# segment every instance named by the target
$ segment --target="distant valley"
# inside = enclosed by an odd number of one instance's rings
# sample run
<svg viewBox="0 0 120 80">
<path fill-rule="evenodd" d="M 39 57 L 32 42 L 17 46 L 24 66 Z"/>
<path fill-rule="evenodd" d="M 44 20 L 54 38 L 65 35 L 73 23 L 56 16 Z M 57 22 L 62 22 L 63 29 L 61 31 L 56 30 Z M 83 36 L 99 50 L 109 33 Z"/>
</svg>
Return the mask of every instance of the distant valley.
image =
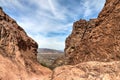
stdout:
<svg viewBox="0 0 120 80">
<path fill-rule="evenodd" d="M 39 48 L 38 50 L 37 59 L 39 62 L 40 63 L 44 66 L 52 68 L 51 67 L 53 68 L 54 66 L 53 65 L 55 61 L 59 58 L 64 57 L 64 52 L 59 50 L 50 49 L 46 48 Z"/>
</svg>

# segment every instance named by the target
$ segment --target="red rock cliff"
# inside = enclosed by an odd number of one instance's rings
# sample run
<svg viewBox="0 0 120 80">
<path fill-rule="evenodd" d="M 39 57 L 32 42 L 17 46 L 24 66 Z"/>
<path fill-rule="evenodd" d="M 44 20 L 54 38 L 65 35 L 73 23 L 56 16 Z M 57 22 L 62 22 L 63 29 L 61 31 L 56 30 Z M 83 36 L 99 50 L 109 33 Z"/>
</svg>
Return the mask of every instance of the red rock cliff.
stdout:
<svg viewBox="0 0 120 80">
<path fill-rule="evenodd" d="M 106 1 L 105 5 L 103 9 L 100 13 L 97 19 L 92 19 L 88 21 L 84 20 L 81 19 L 81 20 L 75 22 L 73 26 L 73 30 L 69 37 L 66 40 L 65 53 L 67 58 L 68 56 L 69 60 L 69 64 L 75 64 L 80 62 L 91 61 L 105 61 L 120 60 L 120 21 L 120 0 L 106 0 Z"/>
<path fill-rule="evenodd" d="M 16 21 L 11 18 L 6 14 L 3 12 L 2 7 L 0 10 L 0 48 L 4 51 L 5 51 L 6 54 L 2 54 L 5 56 L 14 57 L 16 56 L 12 56 L 17 54 L 15 53 L 19 51 L 20 53 L 21 51 L 21 56 L 23 56 L 27 58 L 36 59 L 36 55 L 38 46 L 36 42 L 34 40 L 27 36 L 27 35 L 23 29 L 16 23 Z M 22 53 L 27 51 L 30 51 L 30 53 L 24 54 Z"/>
<path fill-rule="evenodd" d="M 37 50 L 38 46 L 36 42 L 34 40 L 27 36 L 27 35 L 23 29 L 17 24 L 15 20 L 14 20 L 6 14 L 3 11 L 1 7 L 0 10 L 0 80 L 43 80 L 43 79 L 47 80 L 47 79 L 49 80 L 49 76 L 51 75 L 51 71 L 48 69 L 39 65 L 39 63 L 37 61 Z"/>
</svg>

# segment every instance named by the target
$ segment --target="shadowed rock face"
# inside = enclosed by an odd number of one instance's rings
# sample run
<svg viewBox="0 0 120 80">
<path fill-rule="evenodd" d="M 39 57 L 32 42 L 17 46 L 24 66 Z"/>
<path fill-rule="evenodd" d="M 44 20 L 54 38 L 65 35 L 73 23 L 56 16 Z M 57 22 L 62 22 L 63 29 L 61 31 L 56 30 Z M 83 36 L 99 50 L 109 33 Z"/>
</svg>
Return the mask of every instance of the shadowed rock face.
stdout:
<svg viewBox="0 0 120 80">
<path fill-rule="evenodd" d="M 90 21 L 82 20 L 82 19 L 74 23 L 73 28 L 73 30 L 71 34 L 66 40 L 66 44 L 65 51 L 66 57 L 70 58 L 69 59 L 69 64 L 76 64 L 80 62 L 91 61 L 105 61 L 120 60 L 120 21 L 120 0 L 106 0 L 106 2 L 105 6 L 101 12 L 100 13 L 97 19 L 91 19 Z"/>
<path fill-rule="evenodd" d="M 29 37 L 27 35 L 23 29 L 19 26 L 17 25 L 16 21 L 15 21 L 6 14 L 4 13 L 2 9 L 0 9 L 0 47 L 5 51 L 6 51 L 7 54 L 2 54 L 8 56 L 13 56 L 13 53 L 15 56 L 17 51 L 23 52 L 28 51 L 32 52 L 28 54 L 32 56 L 28 56 L 30 57 L 34 57 L 32 58 L 36 59 L 36 55 L 38 46 L 36 42 L 34 41 Z M 25 55 L 27 54 L 20 54 L 24 56 Z"/>
<path fill-rule="evenodd" d="M 49 79 L 49 74 L 50 76 L 51 72 L 50 70 L 46 68 L 41 66 L 37 61 L 37 50 L 38 46 L 36 42 L 34 40 L 27 36 L 27 35 L 23 29 L 11 18 L 6 14 L 3 11 L 1 7 L 0 10 L 0 70 L 0 80 L 38 80 Z"/>
</svg>

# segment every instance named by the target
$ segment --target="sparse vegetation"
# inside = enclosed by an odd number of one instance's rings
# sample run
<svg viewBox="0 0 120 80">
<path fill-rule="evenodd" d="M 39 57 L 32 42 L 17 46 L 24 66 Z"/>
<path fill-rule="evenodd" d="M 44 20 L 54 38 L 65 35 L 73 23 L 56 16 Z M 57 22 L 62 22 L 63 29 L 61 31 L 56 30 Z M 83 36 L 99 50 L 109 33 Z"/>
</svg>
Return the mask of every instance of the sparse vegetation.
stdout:
<svg viewBox="0 0 120 80">
<path fill-rule="evenodd" d="M 40 64 L 43 66 L 47 67 L 51 69 L 55 69 L 54 68 L 65 64 L 64 59 L 65 61 L 64 56 L 64 54 L 54 54 L 50 53 L 52 54 L 38 54 L 37 58 Z"/>
</svg>

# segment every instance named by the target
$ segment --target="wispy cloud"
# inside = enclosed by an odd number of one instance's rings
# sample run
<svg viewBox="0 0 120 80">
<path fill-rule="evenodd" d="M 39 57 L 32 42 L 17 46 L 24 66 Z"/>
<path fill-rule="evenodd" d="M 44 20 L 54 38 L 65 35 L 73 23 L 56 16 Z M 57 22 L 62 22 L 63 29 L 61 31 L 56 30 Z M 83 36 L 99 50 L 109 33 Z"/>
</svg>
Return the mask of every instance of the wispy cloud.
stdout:
<svg viewBox="0 0 120 80">
<path fill-rule="evenodd" d="M 84 18 L 88 19 L 92 17 L 92 18 L 96 18 L 98 15 L 98 14 L 101 10 L 104 5 L 105 1 L 106 0 L 93 0 L 95 1 L 91 0 L 84 0 L 84 5 L 83 3 L 84 9 Z"/>
<path fill-rule="evenodd" d="M 0 0 L 0 6 L 2 6 L 7 14 L 8 14 L 12 17 L 17 20 L 18 24 L 25 29 L 25 30 L 28 34 L 30 36 L 38 42 L 39 46 L 40 47 L 58 49 L 63 50 L 65 45 L 64 42 L 66 37 L 71 33 L 72 27 L 73 22 L 80 19 L 81 18 L 89 19 L 90 18 L 96 18 L 99 12 L 102 8 L 104 4 L 105 0 L 38 0 L 40 1 L 36 0 Z"/>
<path fill-rule="evenodd" d="M 48 2 L 50 6 L 51 10 L 55 17 L 57 15 L 56 10 L 51 0 L 48 0 Z"/>
</svg>

